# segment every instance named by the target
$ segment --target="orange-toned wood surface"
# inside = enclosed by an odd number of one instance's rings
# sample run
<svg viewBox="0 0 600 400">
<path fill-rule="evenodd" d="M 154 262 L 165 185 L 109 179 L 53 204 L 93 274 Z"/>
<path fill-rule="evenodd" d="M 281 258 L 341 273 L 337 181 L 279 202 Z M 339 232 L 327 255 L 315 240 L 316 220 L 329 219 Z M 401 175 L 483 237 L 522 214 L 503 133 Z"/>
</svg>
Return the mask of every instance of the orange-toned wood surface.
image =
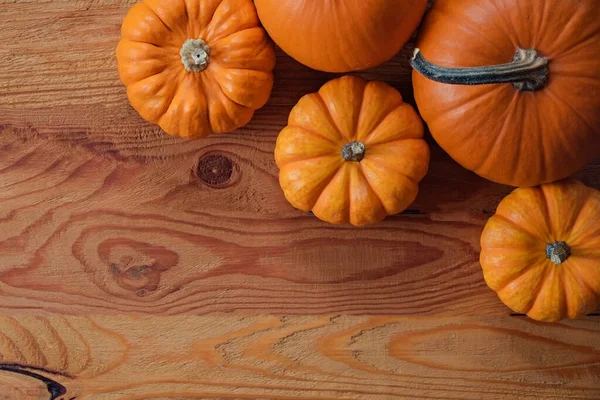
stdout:
<svg viewBox="0 0 600 400">
<path fill-rule="evenodd" d="M 0 386 L 11 387 L 7 399 L 49 398 L 50 391 L 41 376 L 67 386 L 73 395 L 55 395 L 55 399 L 309 398 L 313 399 L 468 398 L 596 399 L 600 397 L 600 319 L 593 315 L 581 321 L 552 326 L 513 317 L 484 283 L 478 260 L 479 236 L 487 218 L 511 188 L 488 182 L 461 168 L 432 142 L 432 166 L 412 209 L 375 226 L 362 229 L 327 225 L 289 206 L 279 189 L 273 151 L 277 132 L 285 125 L 287 113 L 302 95 L 316 90 L 333 75 L 308 70 L 278 51 L 275 88 L 269 105 L 259 111 L 251 124 L 235 133 L 192 142 L 170 137 L 144 122 L 130 107 L 116 71 L 114 52 L 122 19 L 134 0 L 0 1 L 0 295 Z M 387 81 L 400 90 L 407 101 L 413 103 L 408 62 L 412 49 L 410 43 L 395 59 L 360 76 Z M 587 184 L 600 189 L 600 160 L 596 160 L 577 176 Z"/>
</svg>

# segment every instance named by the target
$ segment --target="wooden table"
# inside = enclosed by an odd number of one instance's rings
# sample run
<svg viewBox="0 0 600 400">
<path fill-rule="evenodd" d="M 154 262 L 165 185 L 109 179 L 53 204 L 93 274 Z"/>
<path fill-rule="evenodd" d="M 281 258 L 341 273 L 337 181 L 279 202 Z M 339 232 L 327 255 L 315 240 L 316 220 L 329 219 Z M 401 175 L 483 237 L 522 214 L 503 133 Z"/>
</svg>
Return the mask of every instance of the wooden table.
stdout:
<svg viewBox="0 0 600 400">
<path fill-rule="evenodd" d="M 235 133 L 192 142 L 170 137 L 146 123 L 131 109 L 117 74 L 114 53 L 121 21 L 133 1 L 0 0 L 0 309 L 0 399 L 452 399 L 600 399 L 600 317 L 548 326 L 511 313 L 485 285 L 478 261 L 479 237 L 484 223 L 511 188 L 488 182 L 459 167 L 432 141 L 433 160 L 419 197 L 410 210 L 373 227 L 358 229 L 328 225 L 289 206 L 279 188 L 273 152 L 276 135 L 286 122 L 286 115 L 302 95 L 315 91 L 333 75 L 308 70 L 279 52 L 275 87 L 270 104 L 258 112 L 251 125 Z M 413 49 L 410 44 L 391 62 L 359 75 L 390 82 L 413 104 L 408 59 Z M 577 176 L 588 184 L 600 189 L 600 159 Z"/>
</svg>

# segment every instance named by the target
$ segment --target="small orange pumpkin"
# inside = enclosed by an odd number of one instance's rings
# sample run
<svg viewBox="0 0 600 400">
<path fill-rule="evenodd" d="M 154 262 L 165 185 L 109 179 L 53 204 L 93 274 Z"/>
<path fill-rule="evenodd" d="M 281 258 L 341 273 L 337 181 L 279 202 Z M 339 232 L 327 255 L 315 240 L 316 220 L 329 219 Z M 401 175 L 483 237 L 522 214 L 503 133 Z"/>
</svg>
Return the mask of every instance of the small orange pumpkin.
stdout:
<svg viewBox="0 0 600 400">
<path fill-rule="evenodd" d="M 481 263 L 485 279 L 489 287 L 498 293 L 501 300 L 514 311 L 527 314 L 531 318 L 542 321 L 556 321 L 566 318 L 577 318 L 596 310 L 600 303 L 600 192 L 574 180 L 567 180 L 536 187 L 517 189 L 500 203 L 496 213 L 488 222 L 481 238 Z"/>
<path fill-rule="evenodd" d="M 120 78 L 126 87 L 130 102 L 136 111 L 147 121 L 157 124 L 168 134 L 189 138 L 198 138 L 214 133 L 228 132 L 247 124 L 251 119 L 256 109 L 261 108 L 269 99 L 273 84 L 274 50 L 265 32 L 260 26 L 252 0 L 145 0 L 133 5 L 122 24 L 122 38 L 116 50 Z"/>
<path fill-rule="evenodd" d="M 381 221 L 385 216 L 398 213 L 406 209 L 416 198 L 418 191 L 418 183 L 427 173 L 430 155 L 427 143 L 423 140 L 424 128 L 421 119 L 410 105 L 404 103 L 399 92 L 387 84 L 380 82 L 369 82 L 357 77 L 346 76 L 326 83 L 318 92 L 304 96 L 290 113 L 288 124 L 278 136 L 275 152 L 276 163 L 280 169 L 280 184 L 288 201 L 296 208 L 306 211 L 312 210 L 319 219 L 336 224 L 349 223 L 360 226 Z"/>
<path fill-rule="evenodd" d="M 416 53 L 412 63 L 415 69 L 413 80 L 417 105 L 435 140 L 461 165 L 485 178 L 496 182 L 517 186 L 533 186 L 569 177 L 600 154 L 600 0 L 436 0 L 420 30 Z"/>
<path fill-rule="evenodd" d="M 255 0 L 260 19 L 270 36 L 287 54 L 303 64 L 315 69 L 330 72 L 348 72 L 377 66 L 391 59 L 404 45 L 418 26 L 427 6 L 427 0 Z"/>
</svg>

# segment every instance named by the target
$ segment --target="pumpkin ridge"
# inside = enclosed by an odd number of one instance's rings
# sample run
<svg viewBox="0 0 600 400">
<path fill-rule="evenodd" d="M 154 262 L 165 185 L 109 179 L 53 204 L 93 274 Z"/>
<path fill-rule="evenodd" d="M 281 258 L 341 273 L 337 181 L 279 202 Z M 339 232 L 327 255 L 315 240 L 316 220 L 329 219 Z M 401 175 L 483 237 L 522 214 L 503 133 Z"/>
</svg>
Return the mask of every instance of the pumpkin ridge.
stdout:
<svg viewBox="0 0 600 400">
<path fill-rule="evenodd" d="M 524 139 L 523 135 L 518 135 L 518 146 L 516 146 L 516 150 L 514 158 L 516 160 L 520 160 L 523 152 L 524 142 L 523 138 Z M 514 177 L 518 175 L 517 174 L 519 169 L 519 163 L 511 163 L 510 176 Z M 523 107 L 521 107 L 519 111 L 521 115 L 524 114 Z M 517 115 L 517 110 L 514 110 L 515 114 L 513 115 Z"/>
<path fill-rule="evenodd" d="M 547 147 L 545 138 L 543 134 L 536 134 L 536 138 L 539 142 L 541 149 L 542 150 L 535 153 L 539 154 L 539 163 L 538 170 L 544 172 L 543 174 L 540 172 L 540 176 L 546 178 L 544 177 L 548 176 L 547 159 L 546 153 Z M 534 108 L 534 112 L 532 113 L 536 116 L 537 122 L 537 126 L 544 126 L 542 118 L 540 115 L 538 102 L 533 102 L 530 106 Z M 548 216 L 550 219 L 550 211 L 547 198 L 546 198 L 546 202 Z M 547 220 L 552 223 L 551 219 Z M 545 192 L 541 189 L 545 196 Z M 550 171 L 551 174 L 554 171 Z"/>
<path fill-rule="evenodd" d="M 315 136 L 319 138 L 323 139 L 327 141 L 336 147 L 340 145 L 341 144 L 334 141 L 330 138 L 315 131 L 305 128 L 307 127 L 303 127 L 296 125 L 288 125 L 289 127 L 298 129 L 311 136 Z"/>
<path fill-rule="evenodd" d="M 546 23 L 549 18 L 545 18 L 548 14 L 547 10 L 548 4 L 545 0 L 542 4 L 542 10 L 540 14 L 539 15 L 540 23 L 536 30 L 532 30 L 534 31 L 536 35 L 532 39 L 533 43 L 538 44 L 541 42 L 540 38 L 538 37 L 541 33 L 542 36 L 546 31 L 545 26 L 546 28 Z M 521 13 L 521 15 L 526 15 L 523 13 Z"/>
<path fill-rule="evenodd" d="M 578 274 L 578 278 L 573 272 L 572 269 L 574 268 L 578 269 L 580 268 L 578 264 L 577 259 L 581 256 L 577 256 L 574 260 L 572 260 L 570 264 L 564 268 L 567 271 L 573 276 L 576 282 L 586 289 L 591 293 L 595 294 L 596 297 L 600 298 L 600 293 L 596 292 L 593 286 L 588 283 L 586 279 L 587 275 L 585 274 Z"/>
<path fill-rule="evenodd" d="M 324 195 L 327 189 L 333 182 L 337 176 L 343 173 L 347 174 L 348 173 L 346 169 L 342 163 L 342 166 L 338 167 L 335 172 L 331 178 L 323 188 L 321 191 L 321 193 L 311 208 L 311 210 L 315 210 L 314 209 Z M 348 196 L 347 200 L 348 208 L 348 213 L 344 217 L 344 221 L 349 221 L 350 217 L 349 215 L 351 199 L 349 195 L 350 195 L 350 189 L 348 189 Z"/>
<path fill-rule="evenodd" d="M 219 2 L 216 6 L 212 11 L 210 18 L 208 18 L 206 24 L 202 29 L 202 36 L 208 36 L 210 32 L 210 27 L 219 8 L 223 3 L 223 1 L 219 1 Z M 212 42 L 211 43 L 216 40 L 210 40 Z"/>
<path fill-rule="evenodd" d="M 541 267 L 543 270 L 543 277 L 538 283 L 536 287 L 532 292 L 534 295 L 531 300 L 526 307 L 523 308 L 527 310 L 524 313 L 528 315 L 535 306 L 537 302 L 540 298 L 541 293 L 540 292 L 550 277 L 554 277 L 553 272 L 548 272 L 548 268 L 547 263 L 543 263 Z"/>
<path fill-rule="evenodd" d="M 323 181 L 323 182 L 319 187 L 315 188 L 312 189 L 321 193 L 317 197 L 314 203 L 310 208 L 311 208 L 311 210 L 315 207 L 318 202 L 319 198 L 322 196 L 322 192 L 330 185 L 336 176 L 337 176 L 341 169 L 338 165 L 333 171 L 329 177 Z M 349 208 L 350 210 L 350 205 Z"/>
<path fill-rule="evenodd" d="M 507 217 L 503 215 L 499 214 L 495 214 L 492 218 L 496 218 L 501 220 L 510 225 L 514 230 L 521 231 L 526 234 L 532 238 L 537 239 L 544 241 L 544 239 L 537 234 L 535 234 L 531 231 L 521 226 Z"/>
<path fill-rule="evenodd" d="M 330 122 L 332 127 L 334 127 L 341 140 L 346 140 L 340 128 L 337 123 L 334 119 L 329 108 L 325 102 L 319 91 L 314 93 L 315 94 L 314 98 L 318 100 L 327 112 L 325 116 L 329 121 Z"/>
<path fill-rule="evenodd" d="M 405 178 L 411 183 L 418 187 L 419 183 L 412 177 L 403 172 L 399 172 L 397 168 L 391 163 L 388 161 L 380 160 L 376 163 L 386 166 L 388 169 L 393 170 L 399 175 Z M 419 139 L 415 139 L 413 140 L 417 140 Z"/>
<path fill-rule="evenodd" d="M 368 179 L 364 173 L 360 165 L 360 163 L 358 163 L 357 169 L 357 173 L 362 176 L 367 184 L 368 191 L 372 193 L 379 204 L 381 208 L 381 209 L 386 210 L 387 215 L 387 211 L 385 207 L 382 202 L 381 198 L 379 196 L 375 191 L 371 185 Z M 353 213 L 353 206 L 354 202 L 352 200 L 352 190 L 356 189 L 355 185 L 350 185 L 349 193 L 350 195 L 349 211 L 350 217 L 350 219 Z"/>
<path fill-rule="evenodd" d="M 503 18 L 499 20 L 505 22 L 498 25 L 503 26 L 505 31 L 505 36 L 509 38 L 515 49 L 519 47 L 519 43 L 514 40 L 518 40 L 519 37 L 515 28 L 509 18 Z M 495 1 L 497 0 L 487 0 L 487 2 L 491 8 L 493 8 L 498 15 L 502 15 L 503 11 L 496 6 Z M 518 8 L 518 3 L 516 3 L 516 4 Z"/>
<path fill-rule="evenodd" d="M 412 107 L 406 103 L 402 102 L 401 104 L 394 108 L 382 118 L 376 126 L 372 130 L 362 142 L 370 146 L 378 146 L 378 145 L 391 143 L 397 141 L 406 140 L 408 139 L 395 139 L 387 141 L 382 142 L 378 142 L 374 144 L 371 144 L 372 137 L 387 119 L 391 115 L 399 109 L 407 107 L 412 109 Z M 403 131 L 399 131 L 398 133 L 405 132 Z"/>
<path fill-rule="evenodd" d="M 120 41 L 125 42 L 139 43 L 146 44 L 150 45 L 159 49 L 163 49 L 166 47 L 170 47 L 168 46 L 160 46 L 154 43 L 149 42 L 145 41 L 135 40 L 127 38 L 125 38 Z M 174 46 L 169 46 L 172 47 Z"/>
<path fill-rule="evenodd" d="M 185 14 L 185 22 L 186 20 L 185 27 L 186 34 L 189 38 L 189 29 L 190 19 L 187 2 L 186 0 L 182 0 L 183 2 L 183 10 Z"/>
<path fill-rule="evenodd" d="M 491 90 L 482 91 L 480 90 L 474 90 L 472 94 L 466 99 L 462 99 L 458 101 L 449 102 L 446 108 L 442 108 L 441 106 L 435 111 L 435 115 L 428 116 L 428 125 L 434 125 L 439 118 L 449 119 L 448 118 L 447 114 L 453 113 L 462 108 L 470 108 L 477 109 L 481 104 L 472 105 L 477 102 L 481 103 L 488 103 L 489 98 L 494 98 L 498 97 L 500 91 L 505 89 L 503 84 L 494 85 Z"/>
<path fill-rule="evenodd" d="M 164 26 L 170 33 L 171 34 L 175 34 L 175 33 L 171 27 L 167 25 L 163 19 L 161 17 L 151 6 L 145 2 L 147 1 L 142 1 L 142 3 Z"/>
<path fill-rule="evenodd" d="M 220 85 L 212 75 L 213 74 L 200 74 L 201 79 L 200 80 L 205 91 L 206 92 L 210 93 L 210 90 L 206 90 L 206 87 L 209 85 L 211 89 L 215 90 L 219 90 L 224 98 L 230 101 L 234 104 L 246 110 L 255 111 L 247 107 L 243 106 L 232 100 L 223 91 Z M 216 133 L 224 133 L 222 130 L 218 129 L 215 120 L 214 122 L 215 117 L 211 111 L 211 98 L 207 94 L 206 98 L 208 115 L 208 119 L 211 130 Z M 233 123 L 237 126 L 236 116 L 230 114 L 230 110 L 223 104 L 221 104 L 225 113 L 229 119 L 229 122 Z"/>
<path fill-rule="evenodd" d="M 118 65 L 117 68 L 118 69 L 121 81 L 126 87 L 130 86 L 140 81 L 139 79 L 132 80 L 128 79 L 126 83 L 125 81 L 126 76 L 121 76 L 121 74 L 128 75 L 130 68 L 123 67 L 123 65 Z M 144 80 L 153 76 L 164 73 L 167 69 L 171 68 L 167 63 L 162 60 L 158 60 L 163 65 L 161 69 L 157 71 L 152 72 L 148 75 L 141 79 Z M 123 45 L 120 42 L 118 46 L 122 46 L 127 45 L 125 42 L 143 44 L 151 44 L 143 42 L 128 41 L 124 41 Z M 157 61 L 158 58 L 146 58 L 139 61 L 142 62 L 153 61 Z M 126 70 L 128 72 L 122 72 Z"/>
<path fill-rule="evenodd" d="M 145 78 L 132 84 L 127 86 L 127 90 L 128 98 L 130 95 L 130 90 L 136 87 L 142 83 L 148 80 L 153 80 L 158 79 L 157 77 L 162 74 L 168 75 L 174 75 L 176 73 L 169 67 L 168 67 L 159 74 L 152 75 Z M 164 115 L 168 109 L 171 104 L 176 93 L 177 89 L 173 89 L 171 96 L 170 94 L 171 99 L 167 102 L 165 104 L 164 110 L 161 110 L 159 117 L 153 120 L 147 119 L 153 123 L 157 123 Z M 136 106 L 131 101 L 133 107 L 137 112 L 141 114 L 138 110 Z M 170 78 L 163 77 L 164 80 L 168 80 Z M 171 80 L 174 76 L 170 76 Z M 161 86 L 165 86 L 164 84 Z"/>
<path fill-rule="evenodd" d="M 558 96 L 548 87 L 546 91 L 547 95 L 555 102 L 559 103 L 563 106 L 567 107 L 585 126 L 590 132 L 594 133 L 597 131 L 593 127 L 579 112 L 579 111 L 566 101 Z"/>
<path fill-rule="evenodd" d="M 273 75 L 267 72 L 248 69 L 244 70 L 240 70 L 236 68 L 225 68 L 218 65 L 212 67 L 221 71 L 214 73 L 214 80 L 216 81 L 224 95 L 232 102 L 246 108 L 257 110 L 264 106 L 268 101 L 270 97 L 270 92 L 268 97 L 260 99 L 261 95 L 257 95 L 256 91 L 250 90 L 253 94 L 241 100 L 247 100 L 246 104 L 243 104 L 238 101 L 233 99 L 226 91 L 226 84 L 227 80 L 223 79 L 226 83 L 221 83 L 221 78 L 228 76 L 233 76 L 236 71 L 248 71 L 253 74 L 253 78 L 247 77 L 249 79 L 255 79 L 257 80 L 262 79 L 268 81 L 273 80 Z"/>
<path fill-rule="evenodd" d="M 239 34 L 243 34 L 247 31 L 254 30 L 262 30 L 262 28 L 255 26 L 256 27 L 251 27 L 244 29 L 240 31 L 234 32 L 227 36 L 223 38 L 217 40 L 213 42 L 211 48 L 218 48 L 221 43 L 218 42 L 223 42 L 231 39 L 230 38 Z M 263 69 L 250 68 L 244 67 L 235 67 L 235 69 L 262 72 L 272 73 L 272 69 L 267 68 Z M 255 47 L 257 48 L 261 48 L 261 52 L 267 47 L 268 43 L 264 37 L 262 42 Z M 216 56 L 212 61 L 219 65 L 222 69 L 229 69 L 231 68 L 222 66 L 219 62 L 219 58 Z"/>
<path fill-rule="evenodd" d="M 561 52 L 561 56 L 556 59 L 561 60 L 564 58 L 568 59 L 568 55 L 573 51 L 577 50 L 581 46 L 588 45 L 587 41 L 592 41 L 597 40 L 597 37 L 600 33 L 599 31 L 592 31 L 589 36 L 577 41 L 577 43 L 568 47 L 565 51 Z M 566 24 L 563 32 L 568 32 Z M 571 18 L 569 22 L 574 21 L 576 18 Z M 559 43 L 559 39 L 555 39 L 555 43 Z M 562 37 L 562 36 L 558 38 L 560 39 Z"/>
<path fill-rule="evenodd" d="M 584 210 L 588 207 L 588 203 L 594 201 L 595 197 L 593 192 L 589 192 L 586 199 L 585 200 L 582 204 L 580 208 L 580 210 L 571 227 L 571 232 L 581 223 L 580 219 L 584 217 L 584 213 L 580 211 L 582 210 Z M 580 237 L 571 237 L 570 239 L 571 243 L 573 243 L 576 247 L 578 243 L 579 244 Z M 598 231 L 600 231 L 600 228 L 598 228 Z"/>
<path fill-rule="evenodd" d="M 444 23 L 451 23 L 464 32 L 470 33 L 473 38 L 481 39 L 486 43 L 498 51 L 498 54 L 502 54 L 502 49 L 495 43 L 489 40 L 484 33 L 477 29 L 472 29 L 475 22 L 469 19 L 469 23 L 465 23 L 465 14 L 457 14 L 447 9 L 438 11 L 435 7 L 430 10 L 430 14 L 435 12 L 436 14 L 440 14 L 439 18 L 444 20 Z"/>
<path fill-rule="evenodd" d="M 180 89 L 181 84 L 186 78 L 185 74 L 182 74 L 180 70 L 175 72 L 175 77 L 173 78 L 177 79 L 178 83 L 176 90 L 174 90 L 170 100 L 169 100 L 167 109 L 163 115 L 164 116 L 167 112 L 173 103 L 177 94 L 177 93 Z"/>
<path fill-rule="evenodd" d="M 405 104 L 401 94 L 395 89 L 386 83 L 378 81 L 369 81 L 365 86 L 362 95 L 361 104 L 354 130 L 354 135 L 357 140 L 367 144 L 368 138 L 377 130 L 390 114 L 394 112 L 400 107 Z M 364 115 L 367 114 L 366 106 L 368 105 L 367 100 L 367 90 L 372 87 L 377 88 L 378 86 L 383 88 L 389 92 L 390 87 L 398 96 L 398 103 L 389 101 L 391 99 L 386 99 L 385 109 L 383 107 L 377 112 L 379 113 L 376 124 L 372 127 L 370 132 L 364 138 L 359 138 L 361 123 Z M 375 101 L 372 98 L 371 101 Z M 393 106 L 389 106 L 391 103 Z"/>
<path fill-rule="evenodd" d="M 499 145 L 506 136 L 508 126 L 511 119 L 510 116 L 514 111 L 516 103 L 518 102 L 518 93 L 516 90 L 515 93 L 512 97 L 509 106 L 506 108 L 504 116 L 502 119 L 502 125 L 498 133 L 494 138 L 490 147 L 485 152 L 487 156 L 483 158 L 483 162 L 475 167 L 476 171 L 477 170 L 485 169 L 483 170 L 493 169 L 493 166 L 487 165 L 495 159 L 489 155 L 495 154 L 503 150 L 502 146 Z"/>
<path fill-rule="evenodd" d="M 354 133 L 353 135 L 354 139 L 358 140 L 358 136 L 361 119 L 365 107 L 366 101 L 366 97 L 365 95 L 367 88 L 371 82 L 367 82 L 364 87 L 361 99 L 361 103 L 359 109 L 358 115 L 355 122 L 353 129 Z M 363 140 L 359 140 L 360 142 L 364 144 L 366 142 Z M 382 122 L 380 121 L 379 121 L 378 125 Z"/>
<path fill-rule="evenodd" d="M 294 197 L 288 197 L 289 192 L 284 189 L 284 195 L 290 204 L 297 208 L 305 211 L 309 211 L 313 209 L 317 202 L 323 190 L 330 184 L 334 177 L 337 173 L 339 169 L 339 164 L 333 168 L 331 173 L 324 178 L 322 182 L 317 186 L 311 188 L 310 192 L 317 192 L 319 193 L 314 202 L 310 207 L 303 208 L 298 206 L 298 202 L 294 201 Z M 334 156 L 321 156 L 313 159 L 297 161 L 285 164 L 281 167 L 280 174 L 283 172 L 283 168 L 301 169 L 304 162 L 311 160 L 317 160 L 323 158 L 323 159 L 328 158 L 333 160 Z M 299 166 L 294 165 L 299 163 Z"/>
<path fill-rule="evenodd" d="M 495 289 L 490 286 L 496 293 L 498 293 L 504 290 L 511 284 L 515 281 L 522 277 L 532 269 L 539 267 L 539 260 L 531 260 L 531 263 L 524 268 L 515 275 L 507 278 L 503 279 L 501 284 L 497 285 Z M 500 249 L 499 247 L 495 249 Z"/>
<path fill-rule="evenodd" d="M 406 142 L 413 142 L 411 141 L 417 142 L 423 139 L 421 138 L 408 138 L 404 139 L 393 139 L 388 141 L 380 142 L 373 144 L 367 143 L 365 140 L 365 144 L 368 145 L 370 149 L 377 149 L 381 148 L 385 149 L 388 146 L 397 144 L 399 145 L 406 144 Z"/>
<path fill-rule="evenodd" d="M 249 110 L 253 110 L 254 112 L 253 108 L 245 106 L 246 105 L 241 104 L 230 98 L 228 94 L 224 91 L 219 80 L 214 76 L 211 75 L 210 79 L 213 87 L 218 87 L 224 97 L 236 105 Z M 228 116 L 231 118 L 232 117 L 228 112 Z M 234 121 L 233 118 L 230 120 Z"/>
<path fill-rule="evenodd" d="M 570 302 L 568 293 L 569 293 L 567 285 L 567 280 L 566 276 L 569 274 L 574 282 L 576 282 L 581 289 L 581 285 L 582 286 L 568 268 L 561 268 L 560 275 L 561 273 L 562 292 L 564 296 L 564 303 L 566 311 L 566 315 L 570 318 L 575 318 L 577 317 L 576 313 L 571 313 L 572 302 Z"/>
<path fill-rule="evenodd" d="M 560 241 L 563 239 L 555 236 L 559 233 L 554 231 L 555 223 L 553 214 L 546 191 L 543 185 L 535 189 L 540 192 L 543 199 L 542 203 L 543 211 L 545 218 L 547 222 L 546 224 L 549 229 L 551 236 L 551 240 L 556 241 Z"/>
<path fill-rule="evenodd" d="M 208 24 L 211 22 L 218 6 L 218 3 L 213 9 L 209 18 L 207 19 L 203 16 L 202 11 L 200 11 L 198 24 L 204 22 L 204 26 L 198 26 L 200 33 L 194 33 L 196 25 L 191 23 L 189 4 L 188 0 L 184 0 L 184 6 L 185 12 L 188 22 L 186 29 L 187 36 L 191 38 L 197 38 L 202 37 L 205 35 Z"/>
<path fill-rule="evenodd" d="M 162 129 L 166 131 L 163 127 L 167 126 L 166 122 L 162 121 L 164 117 L 168 115 L 169 111 L 173 105 L 178 94 L 180 90 L 187 88 L 182 84 L 193 75 L 179 73 L 177 78 L 178 82 L 177 88 L 175 91 L 167 109 L 163 115 L 158 119 L 158 124 Z M 182 137 L 192 138 L 197 136 L 197 132 L 194 132 L 185 136 L 181 134 L 182 129 L 178 129 L 178 134 Z M 198 96 L 202 96 L 208 108 L 208 101 L 206 95 L 203 90 L 198 91 Z"/>
<path fill-rule="evenodd" d="M 392 211 L 388 210 L 384 203 L 382 199 L 382 197 L 377 191 L 372 183 L 369 179 L 368 175 L 364 172 L 364 166 L 359 163 L 358 168 L 360 172 L 363 176 L 365 180 L 382 207 L 386 212 L 387 214 L 391 214 Z"/>
<path fill-rule="evenodd" d="M 219 32 L 219 26 L 213 29 L 213 26 L 218 24 L 214 20 L 221 7 L 225 7 L 226 4 L 230 7 L 232 6 L 226 3 L 233 1 L 231 0 L 224 0 L 220 1 L 206 27 L 204 34 L 206 37 L 206 41 L 211 43 L 225 38 L 236 32 L 242 31 L 260 25 L 253 0 L 249 2 L 249 7 L 245 1 L 242 6 L 237 5 L 237 9 L 227 16 L 227 20 L 232 19 L 233 15 L 243 9 L 243 7 L 252 8 L 255 15 L 255 20 L 250 24 L 247 19 L 240 25 L 235 28 L 235 31 L 223 36 L 219 36 L 223 34 L 223 32 Z"/>
</svg>

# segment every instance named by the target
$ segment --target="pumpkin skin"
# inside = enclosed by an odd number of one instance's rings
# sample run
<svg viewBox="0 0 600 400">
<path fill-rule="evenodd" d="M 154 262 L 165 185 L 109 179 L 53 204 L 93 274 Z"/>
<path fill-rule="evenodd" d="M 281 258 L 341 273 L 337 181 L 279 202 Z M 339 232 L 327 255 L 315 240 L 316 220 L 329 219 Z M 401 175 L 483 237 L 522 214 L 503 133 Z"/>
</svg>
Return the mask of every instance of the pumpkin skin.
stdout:
<svg viewBox="0 0 600 400">
<path fill-rule="evenodd" d="M 427 6 L 427 0 L 255 0 L 255 4 L 262 24 L 278 46 L 289 55 L 301 63 L 313 69 L 329 72 L 346 72 L 364 69 L 379 65 L 391 59 L 404 45 L 418 26 Z"/>
<path fill-rule="evenodd" d="M 116 51 L 120 79 L 126 87 L 131 106 L 146 120 L 159 125 L 166 133 L 187 138 L 199 138 L 214 133 L 229 132 L 247 124 L 251 119 L 256 109 L 260 108 L 268 101 L 273 85 L 273 69 L 275 65 L 275 56 L 273 47 L 265 32 L 261 27 L 252 0 L 145 0 L 134 5 L 126 16 L 122 26 L 122 37 Z M 208 49 L 200 47 L 199 38 Z M 192 54 L 194 49 L 200 53 Z"/>
<path fill-rule="evenodd" d="M 383 82 L 369 82 L 357 77 L 346 76 L 326 83 L 318 92 L 304 96 L 290 113 L 288 124 L 278 136 L 275 152 L 275 159 L 280 171 L 280 184 L 287 199 L 297 209 L 312 211 L 319 219 L 336 224 L 350 223 L 357 226 L 379 222 L 389 215 L 396 214 L 406 209 L 416 198 L 418 191 L 418 183 L 427 173 L 430 155 L 429 147 L 423 139 L 424 129 L 422 121 L 414 109 L 403 101 L 399 92 Z"/>
<path fill-rule="evenodd" d="M 536 320 L 553 322 L 566 318 L 578 318 L 596 310 L 600 303 L 600 192 L 574 180 L 566 180 L 537 187 L 517 189 L 500 203 L 496 213 L 488 222 L 481 237 L 482 252 L 480 258 L 485 279 L 489 287 L 494 290 L 505 304 L 516 312 L 523 313 Z M 569 250 L 565 254 L 551 249 L 561 249 L 555 243 L 565 243 Z"/>
<path fill-rule="evenodd" d="M 413 77 L 415 96 L 419 110 L 436 141 L 462 166 L 492 181 L 515 186 L 533 186 L 566 178 L 582 168 L 600 153 L 600 2 L 596 0 L 545 0 L 529 1 L 507 0 L 482 1 L 478 0 L 436 0 L 421 28 L 417 45 L 424 57 L 436 65 L 455 68 L 496 65 L 510 62 L 518 48 L 535 50 L 548 60 L 548 81 L 542 89 L 535 91 L 518 91 L 510 83 L 469 86 L 438 83 L 415 71 Z"/>
</svg>

